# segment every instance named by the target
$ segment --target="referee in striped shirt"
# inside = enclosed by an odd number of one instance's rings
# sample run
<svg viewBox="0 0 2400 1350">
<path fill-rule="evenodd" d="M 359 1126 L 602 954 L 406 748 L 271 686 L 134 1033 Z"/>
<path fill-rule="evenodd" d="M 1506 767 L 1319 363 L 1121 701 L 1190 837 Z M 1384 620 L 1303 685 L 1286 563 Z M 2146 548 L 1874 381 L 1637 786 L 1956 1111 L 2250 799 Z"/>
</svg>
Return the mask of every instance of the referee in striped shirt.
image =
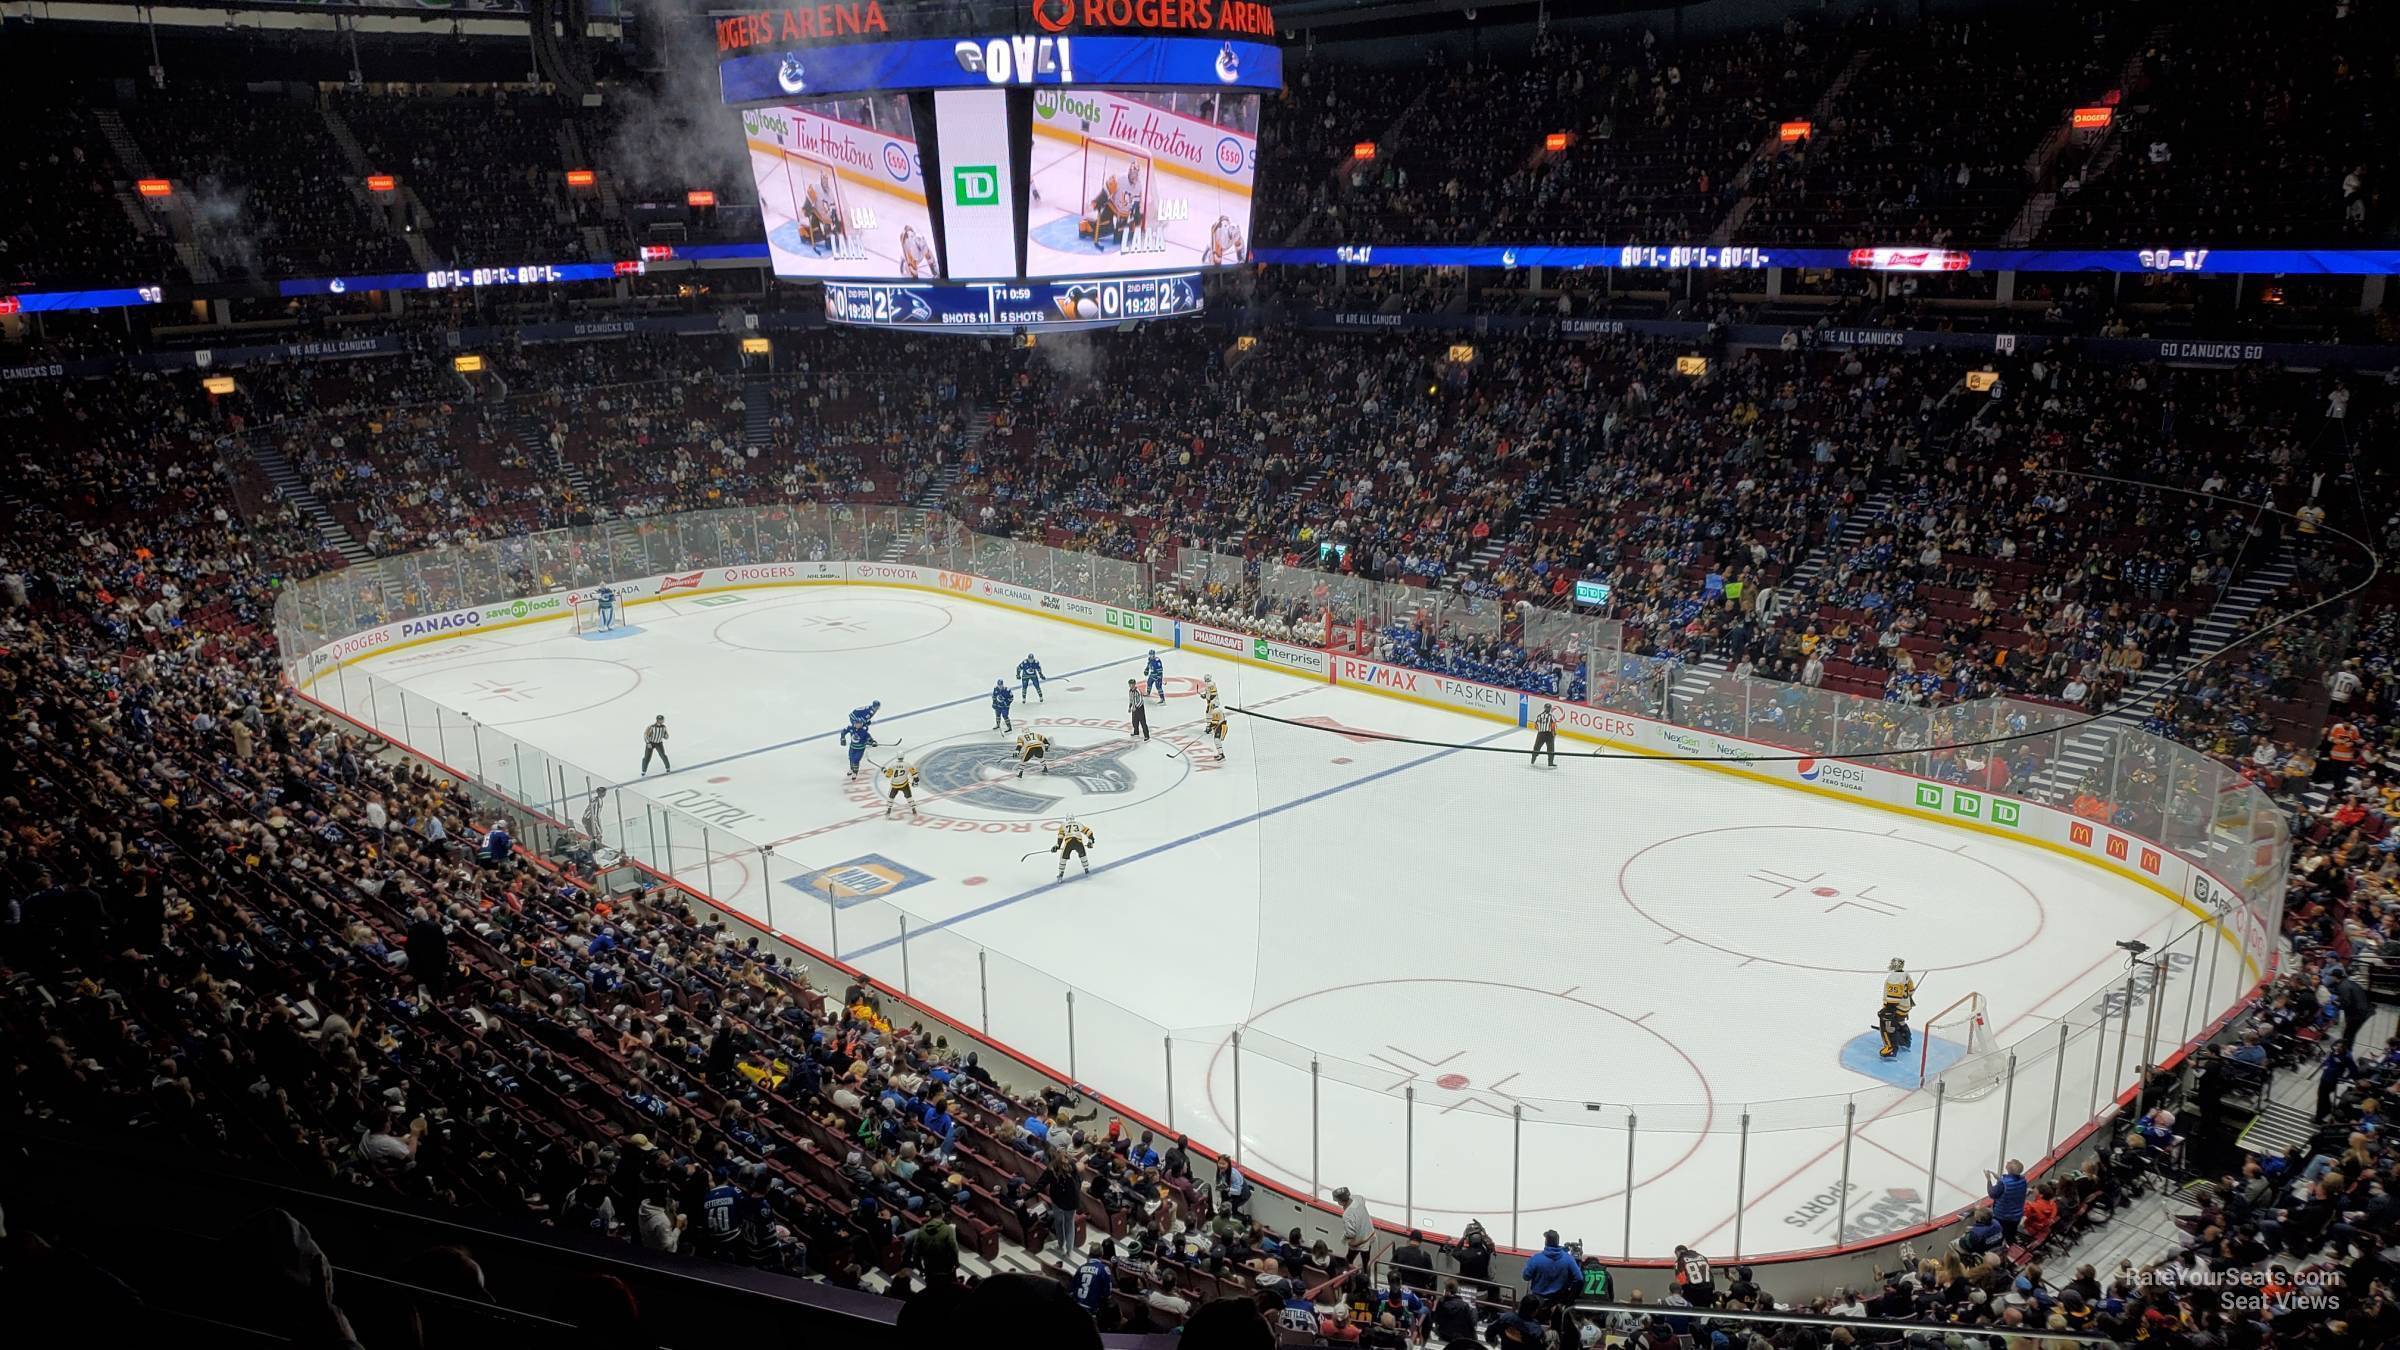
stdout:
<svg viewBox="0 0 2400 1350">
<path fill-rule="evenodd" d="M 1559 712 L 1555 705 L 1545 703 L 1533 722 L 1536 735 L 1529 764 L 1539 765 L 1546 751 L 1548 758 L 1548 767 L 1556 767 L 1556 733 L 1560 718 Z"/>
</svg>

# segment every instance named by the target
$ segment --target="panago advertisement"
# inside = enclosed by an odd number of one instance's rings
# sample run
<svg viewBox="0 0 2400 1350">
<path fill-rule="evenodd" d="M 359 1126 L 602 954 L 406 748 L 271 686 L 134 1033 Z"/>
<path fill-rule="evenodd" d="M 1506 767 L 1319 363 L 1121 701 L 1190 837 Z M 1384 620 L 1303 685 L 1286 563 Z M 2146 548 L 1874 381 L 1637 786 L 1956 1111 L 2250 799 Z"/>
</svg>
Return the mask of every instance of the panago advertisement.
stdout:
<svg viewBox="0 0 2400 1350">
<path fill-rule="evenodd" d="M 1559 702 L 1564 737 L 1694 763 L 1700 767 L 1897 811 L 1920 819 L 2030 841 L 2136 882 L 2211 920 L 2240 950 L 2253 978 L 2274 945 L 2257 908 L 2224 881 L 2156 842 L 2043 804 L 1849 761 L 1655 721 L 1638 715 Z M 906 564 L 807 562 L 754 564 L 648 577 L 614 585 L 638 604 L 666 602 L 719 590 L 844 581 L 920 588 L 1066 620 L 1151 642 L 1193 650 L 1523 726 L 1547 700 L 1537 695 L 1244 634 L 965 574 Z M 413 618 L 355 633 L 311 651 L 296 672 L 303 687 L 350 660 L 400 644 L 431 641 L 564 616 L 580 592 L 543 595 Z M 2246 857 L 2250 839 L 2228 847 Z"/>
<path fill-rule="evenodd" d="M 1024 256 L 1028 278 L 1067 277 L 1240 265 L 1247 262 L 1257 158 L 1258 95 L 1209 91 L 1142 93 L 1077 87 L 1035 91 Z"/>
<path fill-rule="evenodd" d="M 746 110 L 741 115 L 774 274 L 790 278 L 936 279 L 939 275 L 925 177 L 906 96 L 879 95 Z"/>
</svg>

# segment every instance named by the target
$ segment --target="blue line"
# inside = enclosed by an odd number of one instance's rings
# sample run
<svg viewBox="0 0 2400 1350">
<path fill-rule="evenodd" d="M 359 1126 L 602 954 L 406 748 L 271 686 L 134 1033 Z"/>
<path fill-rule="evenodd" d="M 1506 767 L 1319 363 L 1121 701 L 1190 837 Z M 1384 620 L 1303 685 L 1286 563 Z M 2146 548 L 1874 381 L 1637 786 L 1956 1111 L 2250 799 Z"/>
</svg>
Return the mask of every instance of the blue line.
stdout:
<svg viewBox="0 0 2400 1350">
<path fill-rule="evenodd" d="M 1094 874 L 1125 867 L 1207 838 L 1421 766 L 1508 735 L 1513 727 L 1460 746 L 1449 747 L 1375 772 L 1158 845 L 1094 869 Z M 949 927 L 1043 894 L 1082 878 L 1054 880 L 945 919 L 909 929 L 911 938 Z M 899 944 L 901 939 L 894 936 L 849 951 L 834 953 L 836 960 L 852 962 Z"/>
<path fill-rule="evenodd" d="M 783 749 L 839 736 L 843 728 L 831 732 L 815 734 L 690 764 L 681 769 L 670 769 L 654 779 L 643 776 L 610 784 L 612 790 L 660 782 L 685 772 L 692 772 Z M 877 719 L 887 724 L 918 715 L 947 709 L 989 698 L 986 692 Z M 1145 657 L 1128 657 L 1045 677 L 1045 682 L 1060 681 L 1140 660 Z M 558 805 L 573 804 L 581 797 L 560 798 Z"/>
</svg>

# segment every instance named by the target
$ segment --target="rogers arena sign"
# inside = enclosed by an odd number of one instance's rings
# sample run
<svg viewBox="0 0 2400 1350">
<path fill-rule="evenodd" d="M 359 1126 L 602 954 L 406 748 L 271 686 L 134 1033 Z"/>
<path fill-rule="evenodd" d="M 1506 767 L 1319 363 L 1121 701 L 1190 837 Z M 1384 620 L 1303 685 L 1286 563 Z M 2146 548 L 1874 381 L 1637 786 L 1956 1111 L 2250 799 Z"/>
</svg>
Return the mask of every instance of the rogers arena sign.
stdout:
<svg viewBox="0 0 2400 1350">
<path fill-rule="evenodd" d="M 878 0 L 866 0 L 862 3 L 828 3 L 813 6 L 751 12 L 717 19 L 713 26 L 720 54 L 738 52 L 761 46 L 790 44 L 829 38 L 864 36 L 889 33 L 889 25 Z"/>
<path fill-rule="evenodd" d="M 1124 0 L 1034 0 L 1031 6 L 1035 23 L 1045 32 L 1087 31 L 1176 32 L 1221 33 L 1273 38 L 1278 34 L 1270 6 L 1250 0 Z"/>
</svg>

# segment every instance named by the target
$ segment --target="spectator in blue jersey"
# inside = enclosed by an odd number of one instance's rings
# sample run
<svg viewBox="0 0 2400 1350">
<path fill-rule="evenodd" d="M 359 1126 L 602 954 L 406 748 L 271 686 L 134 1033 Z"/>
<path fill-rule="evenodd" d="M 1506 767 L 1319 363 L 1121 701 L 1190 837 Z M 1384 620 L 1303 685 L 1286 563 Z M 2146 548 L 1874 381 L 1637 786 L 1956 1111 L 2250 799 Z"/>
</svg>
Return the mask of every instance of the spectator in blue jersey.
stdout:
<svg viewBox="0 0 2400 1350">
<path fill-rule="evenodd" d="M 485 837 L 479 853 L 480 860 L 486 865 L 495 865 L 508 861 L 512 855 L 513 843 L 505 820 L 495 820 Z"/>
<path fill-rule="evenodd" d="M 1958 1239 L 1956 1245 L 1959 1255 L 1967 1257 L 1980 1257 L 1986 1254 L 2000 1251 L 2005 1247 L 2006 1237 L 1990 1206 L 1981 1206 L 1976 1210 L 1967 1232 Z"/>
<path fill-rule="evenodd" d="M 1073 1291 L 1077 1303 L 1099 1323 L 1107 1324 L 1108 1316 L 1113 1310 L 1113 1291 L 1114 1279 L 1112 1267 L 1116 1254 L 1113 1241 L 1103 1239 L 1077 1270 L 1074 1278 Z"/>
<path fill-rule="evenodd" d="M 1543 1247 L 1526 1261 L 1521 1274 L 1527 1291 L 1549 1304 L 1569 1300 L 1579 1294 L 1582 1286 L 1582 1274 L 1579 1261 L 1561 1242 L 1556 1230 L 1546 1230 L 1543 1236 Z"/>
<path fill-rule="evenodd" d="M 2002 1174 L 1996 1176 L 1986 1169 L 1987 1190 L 1993 1216 L 2000 1227 L 2006 1244 L 2016 1243 L 2029 1185 L 2024 1176 L 2024 1164 L 2018 1159 L 2009 1159 Z"/>
</svg>

